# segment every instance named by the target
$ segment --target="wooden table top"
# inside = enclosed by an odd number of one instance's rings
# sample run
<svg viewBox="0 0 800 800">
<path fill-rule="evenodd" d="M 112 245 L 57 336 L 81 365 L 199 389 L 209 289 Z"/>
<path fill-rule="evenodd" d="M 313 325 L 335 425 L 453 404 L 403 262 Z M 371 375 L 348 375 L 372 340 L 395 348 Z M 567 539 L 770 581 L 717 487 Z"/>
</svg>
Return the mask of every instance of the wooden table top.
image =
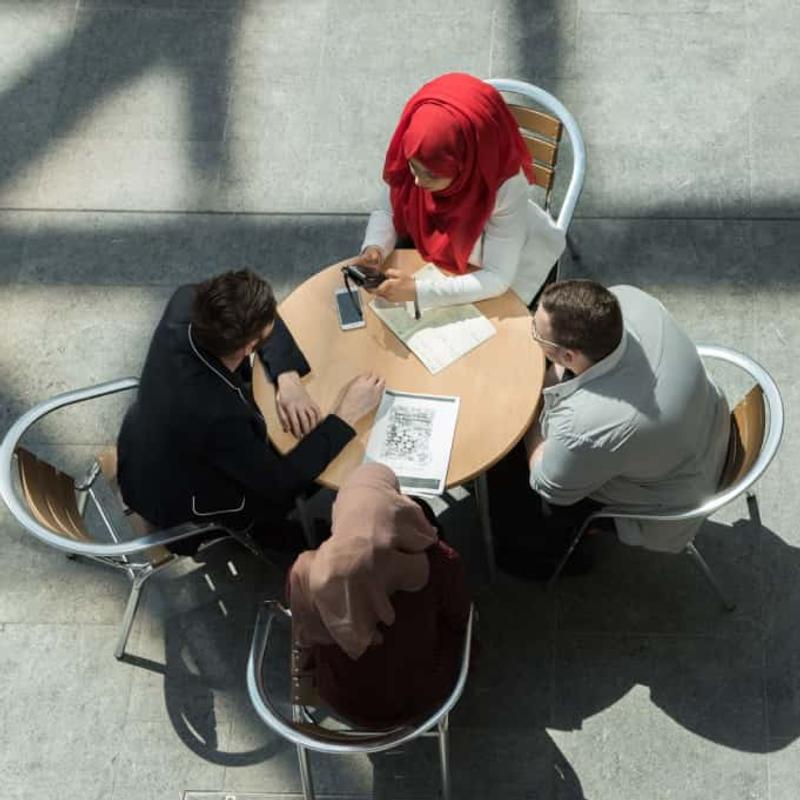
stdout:
<svg viewBox="0 0 800 800">
<path fill-rule="evenodd" d="M 540 347 L 531 339 L 529 310 L 513 291 L 475 304 L 495 326 L 497 334 L 434 376 L 377 317 L 368 306 L 372 299 L 363 289 L 360 296 L 365 313 L 366 327 L 345 331 L 340 328 L 333 293 L 344 285 L 338 263 L 317 273 L 298 287 L 279 305 L 279 312 L 311 366 L 311 372 L 304 380 L 307 390 L 325 415 L 331 410 L 343 386 L 360 372 L 372 371 L 385 379 L 387 388 L 409 392 L 460 396 L 460 407 L 447 478 L 447 487 L 459 485 L 475 478 L 511 450 L 532 423 L 543 384 L 545 361 Z M 337 489 L 348 474 L 362 462 L 375 412 L 358 422 L 355 437 L 317 479 L 328 488 Z M 279 452 L 286 453 L 297 444 L 293 436 L 283 431 L 275 411 L 274 388 L 257 358 L 253 379 L 254 397 L 266 420 L 270 439 Z M 423 265 L 424 261 L 415 250 L 396 250 L 390 257 L 392 266 L 413 273 Z"/>
</svg>

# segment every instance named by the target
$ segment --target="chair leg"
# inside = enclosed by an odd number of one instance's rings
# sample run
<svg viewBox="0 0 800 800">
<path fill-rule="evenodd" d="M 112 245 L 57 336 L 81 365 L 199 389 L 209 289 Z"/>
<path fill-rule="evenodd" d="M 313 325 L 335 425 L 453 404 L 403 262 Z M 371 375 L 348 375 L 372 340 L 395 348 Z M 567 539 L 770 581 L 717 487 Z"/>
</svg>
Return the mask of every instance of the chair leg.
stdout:
<svg viewBox="0 0 800 800">
<path fill-rule="evenodd" d="M 746 497 L 750 518 L 756 533 L 760 533 L 762 526 L 758 501 L 755 493 L 747 492 Z"/>
<path fill-rule="evenodd" d="M 733 611 L 735 608 L 735 603 L 731 602 L 726 594 L 722 589 L 716 578 L 708 565 L 693 543 L 689 543 L 684 550 L 693 560 L 698 566 L 705 577 L 716 593 L 726 611 Z"/>
<path fill-rule="evenodd" d="M 489 505 L 489 495 L 486 474 L 483 473 L 474 480 L 477 509 L 478 508 L 481 530 L 487 562 L 487 569 L 490 583 L 495 580 L 496 574 L 493 538 Z"/>
<path fill-rule="evenodd" d="M 451 794 L 450 769 L 449 762 L 449 715 L 445 715 L 438 725 L 438 736 L 440 759 L 442 790 L 442 796 L 443 800 L 450 800 Z"/>
<path fill-rule="evenodd" d="M 115 658 L 118 660 L 122 659 L 135 615 L 140 599 L 143 586 L 148 577 L 153 573 L 148 569 L 145 571 L 138 572 L 133 575 L 131 591 L 127 603 L 121 626 L 117 644 L 115 651 Z"/>
<path fill-rule="evenodd" d="M 312 519 L 308 508 L 308 504 L 305 498 L 298 496 L 295 503 L 297 514 L 308 546 L 313 549 L 317 547 L 316 537 L 314 531 Z"/>
<path fill-rule="evenodd" d="M 310 766 L 309 754 L 307 749 L 297 744 L 297 751 L 301 781 L 303 792 L 304 800 L 315 800 L 315 796 L 311 771 Z"/>
<path fill-rule="evenodd" d="M 562 557 L 556 568 L 548 580 L 546 586 L 547 590 L 551 590 L 555 584 L 560 574 L 589 525 L 590 521 L 594 520 L 596 515 L 590 515 L 579 528 L 570 545 Z"/>
</svg>

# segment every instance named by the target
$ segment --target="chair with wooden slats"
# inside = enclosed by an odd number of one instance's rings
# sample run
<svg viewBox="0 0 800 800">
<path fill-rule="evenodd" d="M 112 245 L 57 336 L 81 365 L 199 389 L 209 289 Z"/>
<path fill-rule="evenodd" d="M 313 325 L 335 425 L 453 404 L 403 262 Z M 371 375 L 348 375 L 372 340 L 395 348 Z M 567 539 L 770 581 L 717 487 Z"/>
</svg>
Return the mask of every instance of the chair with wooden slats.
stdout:
<svg viewBox="0 0 800 800">
<path fill-rule="evenodd" d="M 559 161 L 560 150 L 564 132 L 569 140 L 572 153 L 572 169 L 566 192 L 555 219 L 557 226 L 563 230 L 574 259 L 580 260 L 568 232 L 569 228 L 584 182 L 586 166 L 585 147 L 580 129 L 574 117 L 558 99 L 540 87 L 517 80 L 501 79 L 491 79 L 487 82 L 501 92 L 524 98 L 524 106 L 515 100 L 507 104 L 532 155 L 536 185 L 544 190 L 543 208 L 552 214 L 551 204 Z"/>
<path fill-rule="evenodd" d="M 247 683 L 250 700 L 258 716 L 273 731 L 294 744 L 297 749 L 304 800 L 314 800 L 315 795 L 308 751 L 334 754 L 373 753 L 393 749 L 422 736 L 434 736 L 438 739 L 443 800 L 451 798 L 451 781 L 449 761 L 449 715 L 463 693 L 469 669 L 473 624 L 475 609 L 471 607 L 462 647 L 460 667 L 450 694 L 439 706 L 424 717 L 384 730 L 351 727 L 332 729 L 317 722 L 307 706 L 321 706 L 304 656 L 304 651 L 293 644 L 290 662 L 292 715 L 289 719 L 275 705 L 266 684 L 265 669 L 270 633 L 275 622 L 291 623 L 291 612 L 275 600 L 265 602 L 260 608 L 253 636 L 247 668 Z"/>
<path fill-rule="evenodd" d="M 85 557 L 126 572 L 132 584 L 115 652 L 117 659 L 122 658 L 145 582 L 157 572 L 173 563 L 177 557 L 168 548 L 169 544 L 188 538 L 213 534 L 227 536 L 231 532 L 216 523 L 200 525 L 189 523 L 164 530 L 157 530 L 145 520 L 124 507 L 118 496 L 116 481 L 116 450 L 108 447 L 99 454 L 83 479 L 79 481 L 40 458 L 18 443 L 26 431 L 43 417 L 61 408 L 138 387 L 137 379 L 128 378 L 62 394 L 35 406 L 14 422 L 0 445 L 0 496 L 23 528 L 41 541 L 72 556 Z M 110 538 L 97 538 L 86 523 L 87 500 L 91 500 Z M 96 489 L 96 479 L 104 475 L 113 495 L 119 499 L 118 508 L 112 510 Z M 127 516 L 135 538 L 124 539 L 114 520 Z"/>
<path fill-rule="evenodd" d="M 776 454 L 782 437 L 784 422 L 783 402 L 777 384 L 764 368 L 748 356 L 732 349 L 709 345 L 698 345 L 697 350 L 701 358 L 720 361 L 738 367 L 751 377 L 756 383 L 730 413 L 730 435 L 726 458 L 716 493 L 694 508 L 666 512 L 661 509 L 644 510 L 633 513 L 609 507 L 602 508 L 588 518 L 577 532 L 568 550 L 548 583 L 552 586 L 581 537 L 597 519 L 625 519 L 660 522 L 682 522 L 694 519 L 706 519 L 741 495 L 746 495 L 751 520 L 756 531 L 760 531 L 760 517 L 756 494 L 751 488 L 764 473 Z M 732 610 L 734 606 L 694 544 L 690 542 L 683 551 L 692 558 L 717 594 L 726 610 Z"/>
</svg>

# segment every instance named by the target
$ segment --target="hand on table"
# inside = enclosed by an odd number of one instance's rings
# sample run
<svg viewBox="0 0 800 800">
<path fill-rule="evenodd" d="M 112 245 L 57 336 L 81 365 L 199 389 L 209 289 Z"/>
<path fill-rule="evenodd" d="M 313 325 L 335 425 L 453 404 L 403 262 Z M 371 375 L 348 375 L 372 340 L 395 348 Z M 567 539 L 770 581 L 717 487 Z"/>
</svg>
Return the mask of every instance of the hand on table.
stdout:
<svg viewBox="0 0 800 800">
<path fill-rule="evenodd" d="M 385 385 L 385 381 L 372 373 L 366 373 L 356 377 L 344 387 L 332 412 L 353 428 L 357 422 L 376 408 L 380 400 Z"/>
<path fill-rule="evenodd" d="M 298 439 L 308 434 L 320 422 L 321 416 L 320 409 L 309 396 L 297 372 L 287 372 L 277 376 L 276 407 L 278 416 L 284 431 L 289 431 Z"/>
<path fill-rule="evenodd" d="M 385 271 L 386 279 L 377 287 L 373 289 L 367 289 L 370 293 L 392 302 L 413 301 L 416 297 L 416 287 L 413 275 L 402 272 L 396 269 L 391 268 Z"/>
</svg>

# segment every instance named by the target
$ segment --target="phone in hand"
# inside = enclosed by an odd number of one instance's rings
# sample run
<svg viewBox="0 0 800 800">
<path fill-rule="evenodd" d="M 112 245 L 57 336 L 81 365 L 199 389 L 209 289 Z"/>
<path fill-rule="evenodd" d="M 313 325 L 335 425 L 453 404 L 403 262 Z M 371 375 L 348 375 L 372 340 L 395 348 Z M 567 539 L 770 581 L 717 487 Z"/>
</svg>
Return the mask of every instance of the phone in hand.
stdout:
<svg viewBox="0 0 800 800">
<path fill-rule="evenodd" d="M 346 287 L 335 291 L 335 297 L 337 312 L 341 328 L 347 330 L 364 327 L 365 323 L 359 290 L 350 291 Z"/>
<path fill-rule="evenodd" d="M 373 289 L 380 285 L 386 278 L 384 274 L 378 270 L 373 268 L 360 265 L 351 264 L 342 268 L 345 277 L 358 286 L 369 289 Z"/>
</svg>

